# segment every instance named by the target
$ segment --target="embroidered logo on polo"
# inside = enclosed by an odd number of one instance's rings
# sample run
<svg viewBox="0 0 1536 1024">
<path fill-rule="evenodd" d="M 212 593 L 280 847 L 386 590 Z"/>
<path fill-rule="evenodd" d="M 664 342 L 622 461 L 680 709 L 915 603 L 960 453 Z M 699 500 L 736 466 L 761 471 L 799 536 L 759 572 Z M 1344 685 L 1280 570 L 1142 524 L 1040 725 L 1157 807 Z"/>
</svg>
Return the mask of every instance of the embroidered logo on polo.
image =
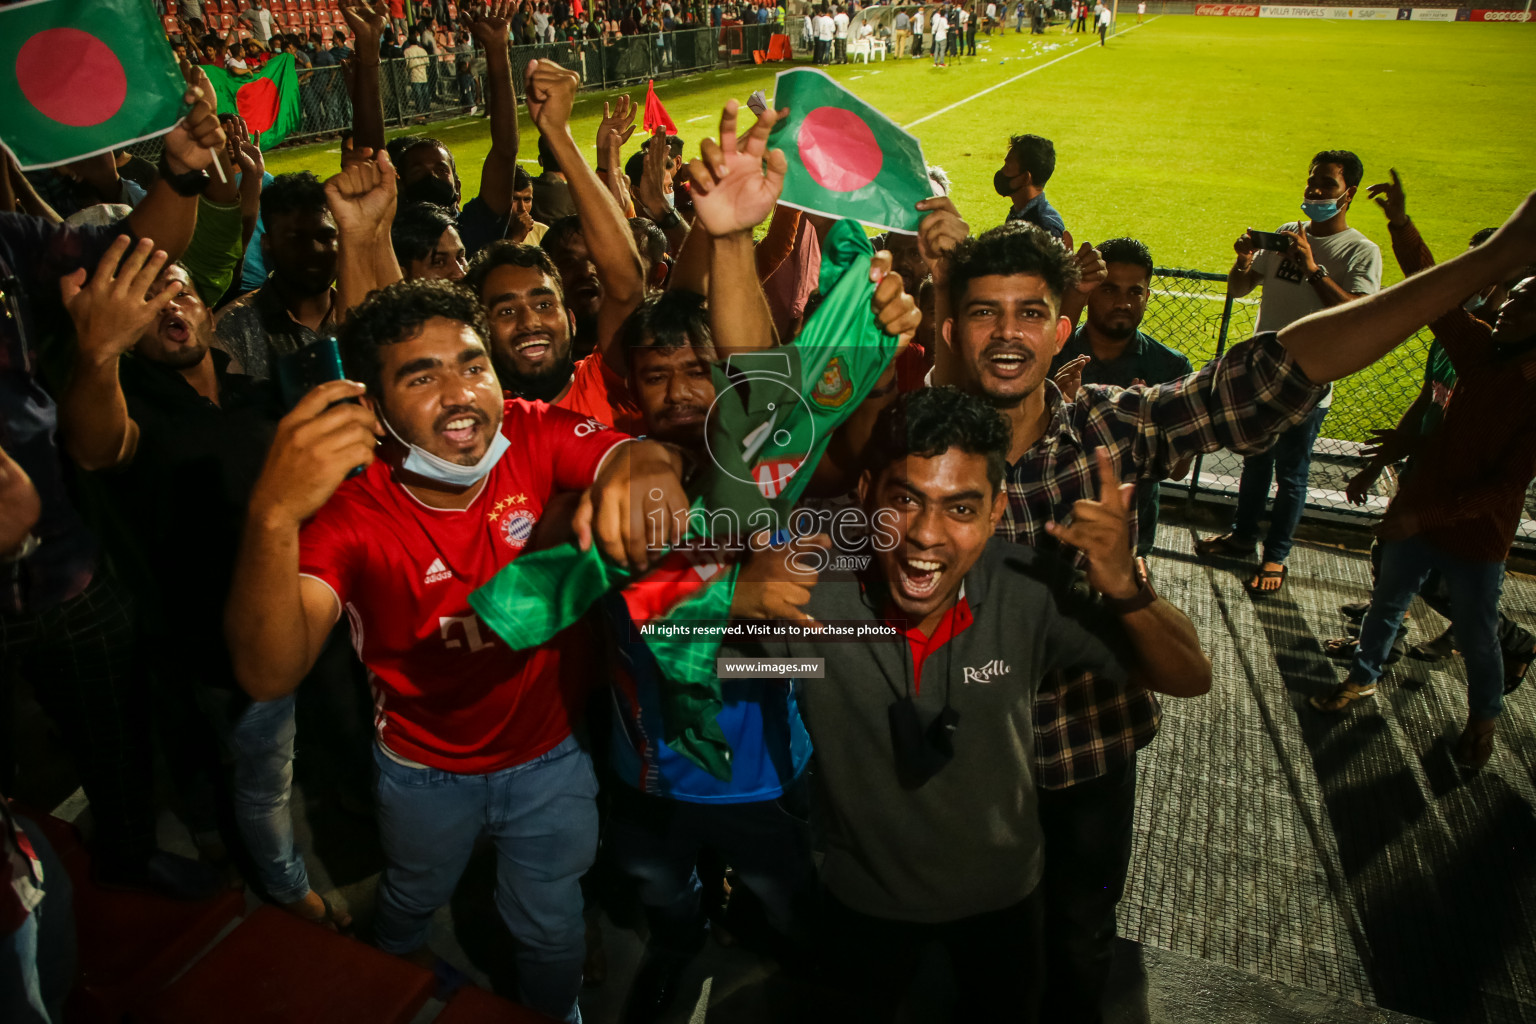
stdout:
<svg viewBox="0 0 1536 1024">
<path fill-rule="evenodd" d="M 427 569 L 424 579 L 424 584 L 431 584 L 444 581 L 452 577 L 452 573 L 446 567 L 441 558 L 436 558 Z"/>
<path fill-rule="evenodd" d="M 963 681 L 968 684 L 972 683 L 987 684 L 1002 676 L 1009 674 L 1012 669 L 1001 659 L 995 659 L 977 667 L 964 667 L 963 672 Z"/>
<path fill-rule="evenodd" d="M 827 365 L 818 381 L 813 388 L 810 396 L 816 404 L 825 408 L 839 408 L 852 396 L 853 385 L 846 373 L 841 357 L 833 357 Z"/>
<path fill-rule="evenodd" d="M 525 509 L 520 509 L 507 515 L 502 522 L 500 531 L 502 539 L 513 549 L 522 549 L 529 540 L 537 518 L 533 513 Z"/>
</svg>

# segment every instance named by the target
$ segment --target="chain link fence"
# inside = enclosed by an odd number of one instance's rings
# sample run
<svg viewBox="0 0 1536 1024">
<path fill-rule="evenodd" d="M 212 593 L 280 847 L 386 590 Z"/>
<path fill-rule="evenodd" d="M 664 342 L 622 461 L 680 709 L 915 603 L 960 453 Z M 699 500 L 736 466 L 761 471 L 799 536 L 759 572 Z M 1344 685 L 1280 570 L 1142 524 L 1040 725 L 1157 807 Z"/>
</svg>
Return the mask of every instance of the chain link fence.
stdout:
<svg viewBox="0 0 1536 1024">
<path fill-rule="evenodd" d="M 1396 473 L 1385 472 L 1371 489 L 1363 506 L 1350 505 L 1345 495 L 1346 484 L 1367 462 L 1360 451 L 1375 430 L 1394 428 L 1420 392 L 1431 333 L 1425 328 L 1371 367 L 1335 385 L 1333 401 L 1313 450 L 1305 519 L 1357 522 L 1381 515 L 1395 490 Z M 1142 331 L 1185 354 L 1197 368 L 1253 335 L 1258 315 L 1258 293 L 1237 300 L 1226 297 L 1226 274 L 1157 267 Z M 1224 451 L 1197 460 L 1185 485 L 1190 501 L 1198 496 L 1235 499 L 1244 461 L 1240 456 Z M 1527 495 L 1526 515 L 1519 528 L 1517 545 L 1528 548 L 1536 543 L 1536 490 Z M 1176 493 L 1165 484 L 1164 494 Z"/>
<path fill-rule="evenodd" d="M 583 89 L 612 89 L 652 79 L 664 79 L 754 63 L 754 51 L 767 51 L 775 26 L 758 24 L 692 29 L 624 37 L 608 45 L 597 39 L 510 47 L 514 91 L 520 99 L 527 65 L 534 60 L 549 60 L 582 74 Z M 485 59 L 481 53 L 470 59 L 450 50 L 424 58 L 398 58 L 380 61 L 380 83 L 386 127 L 395 128 L 467 115 L 474 109 L 485 110 Z M 287 137 L 285 145 L 345 134 L 351 131 L 352 105 L 343 68 L 330 66 L 298 71 L 302 123 L 300 129 Z M 132 152 L 157 162 L 161 148 L 158 138 L 127 147 Z"/>
</svg>

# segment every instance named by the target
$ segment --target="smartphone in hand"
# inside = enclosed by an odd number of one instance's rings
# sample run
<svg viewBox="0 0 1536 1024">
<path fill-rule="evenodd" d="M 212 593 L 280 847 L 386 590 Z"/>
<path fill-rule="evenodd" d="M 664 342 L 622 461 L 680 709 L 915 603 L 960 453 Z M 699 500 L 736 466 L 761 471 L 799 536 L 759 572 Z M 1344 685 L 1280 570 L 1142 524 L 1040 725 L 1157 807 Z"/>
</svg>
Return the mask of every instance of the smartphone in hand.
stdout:
<svg viewBox="0 0 1536 1024">
<path fill-rule="evenodd" d="M 1253 241 L 1255 248 L 1279 252 L 1284 252 L 1288 250 L 1291 244 L 1291 238 L 1277 233 L 1265 232 L 1249 229 L 1248 235 Z"/>
<path fill-rule="evenodd" d="M 319 385 L 333 381 L 346 379 L 336 337 L 326 336 L 293 352 L 280 356 L 276 361 L 276 375 L 285 410 L 291 410 L 302 398 Z M 358 466 L 348 474 L 348 479 L 363 471 L 364 467 Z M 352 397 L 340 401 L 360 405 L 359 398 Z"/>
</svg>

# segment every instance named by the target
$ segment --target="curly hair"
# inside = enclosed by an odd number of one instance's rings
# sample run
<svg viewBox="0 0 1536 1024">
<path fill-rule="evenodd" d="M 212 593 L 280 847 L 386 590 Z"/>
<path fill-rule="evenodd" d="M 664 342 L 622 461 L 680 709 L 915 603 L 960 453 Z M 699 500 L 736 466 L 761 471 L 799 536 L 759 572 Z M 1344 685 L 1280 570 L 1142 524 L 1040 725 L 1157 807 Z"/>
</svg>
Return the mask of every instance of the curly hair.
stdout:
<svg viewBox="0 0 1536 1024">
<path fill-rule="evenodd" d="M 950 281 L 951 311 L 957 318 L 961 312 L 962 301 L 972 280 L 976 277 L 1026 275 L 1039 276 L 1044 280 L 1055 307 L 1059 310 L 1064 293 L 1080 280 L 1080 272 L 1072 254 L 1059 241 L 1037 226 L 1024 222 L 1009 222 L 963 241 L 955 249 L 951 259 Z"/>
<path fill-rule="evenodd" d="M 1001 414 L 983 398 L 967 394 L 951 386 L 938 386 L 902 394 L 878 416 L 870 441 L 868 467 L 876 476 L 896 461 L 911 457 L 934 458 L 953 448 L 986 458 L 988 479 L 995 493 L 1001 487 L 1012 437 L 1007 423 Z"/>
<path fill-rule="evenodd" d="M 301 212 L 305 213 L 316 212 L 330 216 L 323 183 L 310 171 L 302 171 L 277 175 L 271 183 L 263 188 L 260 197 L 260 217 L 265 228 L 271 231 L 273 219 L 287 214 Z"/>
<path fill-rule="evenodd" d="M 538 269 L 551 279 L 553 289 L 563 305 L 564 297 L 562 281 L 558 270 L 547 252 L 539 246 L 520 244 L 504 238 L 491 243 L 479 252 L 471 263 L 463 282 L 478 299 L 483 299 L 485 283 L 490 273 L 499 266 L 513 266 Z"/>
<path fill-rule="evenodd" d="M 475 295 L 460 285 L 443 279 L 416 279 L 397 282 L 371 294 L 363 303 L 353 309 L 338 333 L 338 342 L 348 376 L 365 384 L 369 393 L 377 397 L 381 391 L 379 347 L 409 340 L 418 335 L 426 322 L 434 318 L 454 320 L 471 327 L 483 343 L 489 334 L 485 313 Z"/>
<path fill-rule="evenodd" d="M 1107 240 L 1100 243 L 1098 247 L 1101 255 L 1106 264 L 1113 263 L 1129 264 L 1143 268 L 1150 277 L 1154 269 L 1154 262 L 1148 247 L 1138 240 L 1126 237 Z"/>
</svg>

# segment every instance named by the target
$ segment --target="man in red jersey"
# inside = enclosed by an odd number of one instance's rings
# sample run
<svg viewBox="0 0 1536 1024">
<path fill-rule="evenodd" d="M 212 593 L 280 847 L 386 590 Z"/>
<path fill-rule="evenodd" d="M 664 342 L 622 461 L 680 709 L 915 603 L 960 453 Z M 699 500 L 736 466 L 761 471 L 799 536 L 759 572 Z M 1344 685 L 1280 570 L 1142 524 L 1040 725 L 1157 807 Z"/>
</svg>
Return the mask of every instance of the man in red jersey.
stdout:
<svg viewBox="0 0 1536 1024">
<path fill-rule="evenodd" d="M 656 514 L 673 529 L 653 544 L 677 543 L 687 502 L 678 480 L 679 459 L 658 442 L 633 442 L 593 420 L 537 402 L 504 400 L 486 349 L 485 317 L 474 296 L 442 280 L 399 282 L 373 295 L 353 312 L 340 334 L 346 366 L 362 383 L 336 382 L 316 388 L 283 420 L 253 494 L 226 622 L 238 680 L 254 699 L 273 699 L 295 688 L 344 609 L 360 656 L 371 672 L 376 707 L 379 826 L 386 862 L 379 889 L 376 940 L 386 952 L 423 958 L 430 916 L 450 898 L 479 834 L 490 834 L 498 849 L 497 906 L 517 942 L 521 999 L 536 1010 L 577 1022 L 584 950 L 580 877 L 594 860 L 597 840 L 596 780 L 589 760 L 570 733 L 573 701 L 561 688 L 561 642 L 532 651 L 512 652 L 469 609 L 468 595 L 521 553 L 550 499 L 560 491 L 585 491 L 573 523 L 580 543 L 593 543 L 622 564 L 645 565 L 643 525 Z"/>
</svg>

